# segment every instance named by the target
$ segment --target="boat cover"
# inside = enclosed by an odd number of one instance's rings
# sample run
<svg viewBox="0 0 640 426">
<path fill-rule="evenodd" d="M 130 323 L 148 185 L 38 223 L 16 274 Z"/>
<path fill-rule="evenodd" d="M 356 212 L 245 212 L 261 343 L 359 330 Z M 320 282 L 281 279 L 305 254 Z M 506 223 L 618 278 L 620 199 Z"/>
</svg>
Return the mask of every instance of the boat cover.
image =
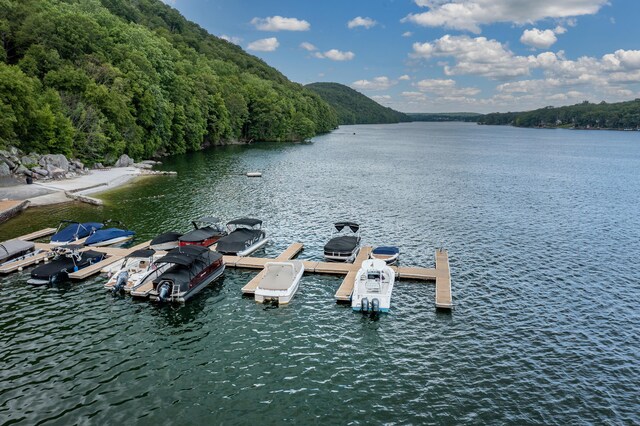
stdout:
<svg viewBox="0 0 640 426">
<path fill-rule="evenodd" d="M 324 247 L 325 252 L 341 252 L 351 253 L 358 245 L 361 237 L 350 235 L 348 236 L 340 236 L 332 238 Z"/>
<path fill-rule="evenodd" d="M 188 242 L 197 242 L 206 240 L 215 236 L 224 235 L 224 233 L 219 230 L 209 226 L 197 229 L 196 229 L 185 234 L 179 238 L 179 241 Z"/>
<path fill-rule="evenodd" d="M 151 246 L 161 244 L 163 244 L 174 241 L 178 241 L 178 239 L 184 234 L 172 231 L 171 232 L 167 232 L 159 235 L 153 239 L 152 239 L 150 244 Z"/>
<path fill-rule="evenodd" d="M 345 227 L 350 227 L 351 231 L 355 233 L 359 230 L 359 224 L 352 222 L 338 222 L 334 224 L 334 225 L 338 232 L 342 231 Z"/>
<path fill-rule="evenodd" d="M 117 228 L 100 229 L 94 233 L 85 241 L 85 245 L 89 245 L 99 243 L 113 239 L 122 237 L 126 237 L 135 235 L 135 232 L 130 230 L 124 230 Z"/>
<path fill-rule="evenodd" d="M 129 258 L 149 258 L 153 256 L 156 252 L 155 250 L 151 249 L 141 249 L 133 252 L 126 257 Z"/>
<path fill-rule="evenodd" d="M 394 255 L 399 253 L 399 248 L 392 246 L 381 246 L 373 249 L 372 252 L 373 254 L 386 255 Z"/>
<path fill-rule="evenodd" d="M 262 224 L 262 220 L 253 218 L 240 218 L 231 221 L 227 223 L 227 226 L 234 225 L 243 225 L 252 227 L 257 225 L 261 225 Z"/>
<path fill-rule="evenodd" d="M 243 251 L 264 236 L 264 232 L 260 230 L 256 229 L 238 228 L 226 236 L 218 240 L 216 250 L 221 253 L 230 254 L 234 254 Z"/>
<path fill-rule="evenodd" d="M 0 243 L 0 262 L 13 256 L 20 253 L 24 253 L 30 251 L 34 249 L 35 245 L 34 243 L 17 239 L 13 239 Z"/>
<path fill-rule="evenodd" d="M 69 242 L 73 241 L 77 239 L 83 238 L 88 236 L 95 231 L 101 229 L 104 225 L 101 223 L 94 222 L 90 222 L 82 223 L 74 222 L 69 225 L 58 232 L 51 237 L 51 242 Z"/>
<path fill-rule="evenodd" d="M 51 276 L 63 271 L 70 273 L 74 271 L 75 266 L 81 269 L 89 265 L 91 261 L 93 263 L 102 259 L 106 254 L 92 250 L 88 250 L 80 253 L 80 260 L 65 256 L 61 256 L 48 263 L 39 266 L 32 270 L 31 275 L 32 278 L 39 279 L 48 280 Z"/>
<path fill-rule="evenodd" d="M 182 247 L 176 248 L 170 251 L 164 256 L 156 261 L 156 263 L 173 263 L 179 265 L 188 267 L 197 262 L 202 262 L 207 265 L 214 262 L 223 256 L 219 253 L 215 252 L 205 247 L 199 246 L 186 246 Z"/>
</svg>

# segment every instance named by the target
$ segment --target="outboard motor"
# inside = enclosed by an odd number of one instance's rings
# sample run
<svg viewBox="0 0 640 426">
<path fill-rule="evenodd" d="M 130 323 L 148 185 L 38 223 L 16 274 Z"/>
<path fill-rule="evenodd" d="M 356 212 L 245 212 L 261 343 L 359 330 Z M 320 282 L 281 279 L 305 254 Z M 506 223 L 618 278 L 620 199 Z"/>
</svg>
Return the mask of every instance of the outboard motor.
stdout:
<svg viewBox="0 0 640 426">
<path fill-rule="evenodd" d="M 365 313 L 369 311 L 369 305 L 368 298 L 364 297 L 366 298 L 361 299 L 361 310 L 364 314 Z"/>
<path fill-rule="evenodd" d="M 380 304 L 379 299 L 375 298 L 373 300 L 372 298 L 371 307 L 372 315 L 375 315 L 379 313 L 380 311 Z"/>
<path fill-rule="evenodd" d="M 113 294 L 124 291 L 125 286 L 128 280 L 128 272 L 126 271 L 121 271 L 118 276 L 115 284 L 112 289 Z"/>
<path fill-rule="evenodd" d="M 169 282 L 165 282 L 163 283 L 162 283 L 158 291 L 158 298 L 160 302 L 165 302 L 170 289 L 171 285 Z"/>
</svg>

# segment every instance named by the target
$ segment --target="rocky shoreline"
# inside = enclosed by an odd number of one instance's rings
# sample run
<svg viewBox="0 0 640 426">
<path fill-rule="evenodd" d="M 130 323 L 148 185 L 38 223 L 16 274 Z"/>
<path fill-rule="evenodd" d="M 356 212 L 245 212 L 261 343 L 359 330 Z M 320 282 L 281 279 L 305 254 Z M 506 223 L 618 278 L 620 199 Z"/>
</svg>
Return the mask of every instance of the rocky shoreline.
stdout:
<svg viewBox="0 0 640 426">
<path fill-rule="evenodd" d="M 76 159 L 71 159 L 62 154 L 48 154 L 26 153 L 11 145 L 5 150 L 0 150 L 0 177 L 6 185 L 44 181 L 70 179 L 89 174 L 91 170 L 82 162 Z M 149 170 L 161 162 L 149 160 L 136 162 L 124 153 L 115 163 L 113 167 L 134 167 L 145 170 Z M 106 168 L 100 163 L 95 163 L 92 169 L 97 170 Z"/>
</svg>

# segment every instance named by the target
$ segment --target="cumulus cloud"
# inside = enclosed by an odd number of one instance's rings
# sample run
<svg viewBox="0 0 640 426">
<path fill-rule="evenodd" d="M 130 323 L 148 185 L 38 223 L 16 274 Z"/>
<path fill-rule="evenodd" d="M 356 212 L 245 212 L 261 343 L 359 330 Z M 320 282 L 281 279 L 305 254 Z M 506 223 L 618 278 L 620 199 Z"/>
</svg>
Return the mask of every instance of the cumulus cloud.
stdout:
<svg viewBox="0 0 640 426">
<path fill-rule="evenodd" d="M 402 93 L 401 91 L 401 96 L 414 101 L 423 101 L 427 99 L 427 97 L 424 92 L 412 91 L 403 91 Z"/>
<path fill-rule="evenodd" d="M 218 37 L 220 38 L 234 44 L 239 45 L 242 41 L 243 39 L 239 37 L 224 35 L 226 34 L 223 34 Z"/>
<path fill-rule="evenodd" d="M 270 38 L 261 39 L 250 43 L 247 47 L 249 50 L 267 52 L 275 51 L 279 45 L 278 38 L 272 37 Z"/>
<path fill-rule="evenodd" d="M 458 88 L 456 82 L 451 79 L 426 79 L 418 82 L 415 86 L 422 92 L 428 92 L 436 94 L 440 96 L 459 97 L 474 96 L 480 93 L 480 89 L 470 87 L 462 88 Z"/>
<path fill-rule="evenodd" d="M 302 42 L 300 45 L 301 48 L 308 51 L 316 51 L 317 49 L 318 48 L 314 45 L 308 42 Z"/>
<path fill-rule="evenodd" d="M 355 56 L 354 52 L 348 51 L 342 51 L 335 49 L 331 49 L 324 52 L 315 52 L 315 56 L 320 59 L 329 59 L 335 61 L 347 61 L 352 60 Z"/>
<path fill-rule="evenodd" d="M 371 96 L 371 99 L 378 101 L 387 101 L 391 100 L 391 96 L 389 95 L 374 95 L 376 96 Z"/>
<path fill-rule="evenodd" d="M 376 25 L 377 23 L 376 21 L 368 17 L 361 17 L 359 16 L 349 21 L 347 25 L 349 29 L 352 29 L 358 27 L 363 27 L 367 29 L 368 29 Z"/>
<path fill-rule="evenodd" d="M 446 64 L 444 70 L 447 75 L 473 74 L 495 79 L 520 77 L 529 73 L 529 58 L 520 56 L 516 56 L 499 42 L 482 37 L 473 38 L 466 36 L 456 36 L 446 35 L 430 43 L 414 43 L 412 57 L 428 59 L 434 57 L 453 57 L 456 63 L 452 66 Z"/>
<path fill-rule="evenodd" d="M 410 37 L 414 34 L 410 31 L 407 31 L 403 33 L 402 36 L 403 37 Z"/>
<path fill-rule="evenodd" d="M 280 16 L 272 16 L 274 17 L 261 18 L 255 17 L 250 21 L 258 30 L 263 31 L 308 31 L 310 28 L 310 23 L 304 20 L 300 20 L 296 18 L 288 18 Z"/>
<path fill-rule="evenodd" d="M 360 80 L 356 81 L 351 84 L 352 87 L 361 90 L 386 90 L 397 83 L 397 82 L 390 79 L 386 76 L 381 76 L 373 78 L 372 80 Z"/>
<path fill-rule="evenodd" d="M 407 81 L 411 79 L 412 78 L 408 75 L 406 74 L 401 76 L 397 79 L 403 81 Z"/>
<path fill-rule="evenodd" d="M 411 14 L 402 19 L 402 22 L 410 22 L 421 26 L 442 27 L 479 33 L 481 32 L 480 26 L 500 22 L 512 22 L 518 24 L 532 23 L 547 18 L 566 18 L 585 15 L 591 15 L 597 13 L 602 6 L 608 4 L 608 0 L 572 0 L 568 1 L 548 0 L 539 0 L 533 1 L 521 0 L 415 0 L 416 5 L 429 8 L 426 12 Z"/>
<path fill-rule="evenodd" d="M 557 38 L 554 31 L 548 29 L 546 30 L 540 30 L 536 28 L 532 28 L 534 29 L 524 31 L 520 39 L 522 43 L 532 47 L 540 49 L 544 49 L 548 48 L 556 42 Z"/>
</svg>

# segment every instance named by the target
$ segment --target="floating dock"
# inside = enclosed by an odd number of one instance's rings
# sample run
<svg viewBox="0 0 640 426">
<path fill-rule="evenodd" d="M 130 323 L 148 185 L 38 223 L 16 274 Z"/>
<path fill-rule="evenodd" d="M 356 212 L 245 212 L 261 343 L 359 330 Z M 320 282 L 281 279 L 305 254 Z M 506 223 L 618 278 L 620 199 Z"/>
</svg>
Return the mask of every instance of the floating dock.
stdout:
<svg viewBox="0 0 640 426">
<path fill-rule="evenodd" d="M 447 250 L 437 249 L 435 255 L 435 268 L 407 267 L 392 267 L 396 274 L 396 279 L 416 280 L 431 282 L 435 282 L 435 308 L 448 310 L 452 309 L 451 280 Z M 372 249 L 370 246 L 364 246 L 353 263 L 343 263 L 303 260 L 306 274 L 314 273 L 321 274 L 344 275 L 345 277 L 335 294 L 335 298 L 338 303 L 349 303 L 355 283 L 355 277 L 364 260 L 368 259 Z M 226 267 L 251 269 L 261 270 L 248 284 L 241 289 L 243 294 L 254 294 L 257 286 L 265 272 L 264 268 L 267 262 L 292 260 L 303 250 L 303 243 L 294 243 L 274 259 L 255 257 L 224 256 L 223 260 Z M 135 251 L 149 246 L 150 240 L 129 248 L 97 247 L 85 247 L 80 250 L 93 250 L 105 253 L 107 258 L 97 263 L 68 275 L 71 280 L 83 280 L 102 271 Z M 53 257 L 53 245 L 45 243 L 36 243 L 36 248 L 42 251 L 29 258 L 0 267 L 0 274 L 6 274 L 43 261 L 47 261 Z M 53 234 L 56 228 L 47 228 L 17 238 L 27 241 L 40 238 Z M 78 240 L 75 244 L 82 244 L 83 240 Z"/>
<path fill-rule="evenodd" d="M 452 309 L 451 284 L 447 250 L 436 250 L 436 268 L 404 267 L 391 267 L 396 273 L 396 279 L 417 280 L 422 281 L 435 282 L 436 288 L 435 304 L 438 309 Z M 369 258 L 372 247 L 365 245 L 360 251 L 353 264 L 328 262 L 308 261 L 303 261 L 305 269 L 305 274 L 314 273 L 337 275 L 346 275 L 343 281 L 335 294 L 335 298 L 338 303 L 349 303 L 355 283 L 355 277 L 364 260 Z M 263 269 L 263 270 L 246 285 L 242 289 L 243 294 L 252 295 L 264 273 L 264 269 L 264 264 L 270 261 L 285 261 L 294 258 L 303 248 L 302 243 L 295 243 L 274 259 L 249 257 L 241 258 L 225 256 L 224 260 L 227 267 L 255 269 Z"/>
</svg>

